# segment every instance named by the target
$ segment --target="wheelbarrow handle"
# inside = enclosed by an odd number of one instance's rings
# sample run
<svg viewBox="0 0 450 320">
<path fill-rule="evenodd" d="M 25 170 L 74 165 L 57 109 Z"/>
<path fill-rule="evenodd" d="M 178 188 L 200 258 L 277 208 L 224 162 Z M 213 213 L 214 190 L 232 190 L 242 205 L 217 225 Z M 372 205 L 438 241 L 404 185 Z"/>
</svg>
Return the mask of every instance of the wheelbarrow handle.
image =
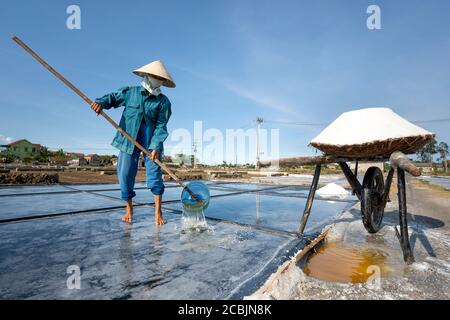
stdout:
<svg viewBox="0 0 450 320">
<path fill-rule="evenodd" d="M 400 151 L 396 151 L 390 155 L 390 163 L 392 167 L 396 168 L 400 168 L 414 176 L 417 177 L 421 175 L 421 170 L 413 164 L 411 160 L 409 160 L 407 156 L 401 152 Z"/>
</svg>

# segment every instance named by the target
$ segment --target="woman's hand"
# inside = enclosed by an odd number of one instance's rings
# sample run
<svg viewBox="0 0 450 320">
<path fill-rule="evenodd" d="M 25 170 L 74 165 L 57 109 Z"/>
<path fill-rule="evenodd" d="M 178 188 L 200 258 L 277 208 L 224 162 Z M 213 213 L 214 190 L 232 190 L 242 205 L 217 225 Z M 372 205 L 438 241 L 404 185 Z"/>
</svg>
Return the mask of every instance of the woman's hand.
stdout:
<svg viewBox="0 0 450 320">
<path fill-rule="evenodd" d="M 155 159 L 159 159 L 159 155 L 156 150 L 152 150 L 150 157 L 150 158 L 153 162 Z"/>
<path fill-rule="evenodd" d="M 90 106 L 93 111 L 98 115 L 101 113 L 103 108 L 101 104 L 94 102 L 90 105 Z"/>
</svg>

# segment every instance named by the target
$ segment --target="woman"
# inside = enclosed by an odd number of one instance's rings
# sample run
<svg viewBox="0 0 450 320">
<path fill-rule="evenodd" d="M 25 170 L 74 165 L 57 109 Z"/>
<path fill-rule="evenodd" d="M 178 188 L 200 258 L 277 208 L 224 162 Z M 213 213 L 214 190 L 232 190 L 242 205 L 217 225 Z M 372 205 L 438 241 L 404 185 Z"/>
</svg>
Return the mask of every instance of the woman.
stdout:
<svg viewBox="0 0 450 320">
<path fill-rule="evenodd" d="M 151 158 L 145 157 L 147 187 L 154 194 L 155 206 L 155 223 L 160 226 L 166 223 L 162 216 L 161 207 L 162 196 L 164 192 L 164 187 L 161 168 L 152 161 L 157 158 L 161 159 L 163 152 L 163 143 L 168 136 L 167 124 L 171 115 L 171 104 L 169 100 L 161 91 L 160 87 L 164 86 L 172 88 L 176 86 L 172 78 L 162 63 L 159 59 L 132 72 L 144 78 L 140 86 L 134 86 L 124 87 L 114 92 L 97 99 L 92 103 L 91 108 L 98 114 L 104 109 L 116 108 L 123 106 L 124 110 L 119 125 L 133 138 L 151 153 Z M 134 187 L 141 150 L 136 147 L 118 131 L 111 145 L 120 150 L 117 167 L 117 171 L 121 190 L 121 197 L 126 203 L 126 212 L 121 221 L 132 223 L 133 214 L 132 198 L 136 195 Z"/>
</svg>

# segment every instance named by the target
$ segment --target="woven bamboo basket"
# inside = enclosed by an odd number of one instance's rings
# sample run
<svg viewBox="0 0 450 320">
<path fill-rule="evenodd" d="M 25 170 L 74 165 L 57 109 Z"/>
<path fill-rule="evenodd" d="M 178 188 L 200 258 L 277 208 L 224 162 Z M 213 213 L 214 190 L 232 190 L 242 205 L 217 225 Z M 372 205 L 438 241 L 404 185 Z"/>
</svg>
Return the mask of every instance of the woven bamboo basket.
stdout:
<svg viewBox="0 0 450 320">
<path fill-rule="evenodd" d="M 349 145 L 336 145 L 315 143 L 311 142 L 310 145 L 322 151 L 327 155 L 337 156 L 341 157 L 358 158 L 388 157 L 395 151 L 400 151 L 406 154 L 414 153 L 427 143 L 433 140 L 435 136 L 433 133 L 428 135 L 420 136 L 415 136 L 399 138 L 389 139 L 381 141 L 374 141 L 369 143 Z"/>
</svg>

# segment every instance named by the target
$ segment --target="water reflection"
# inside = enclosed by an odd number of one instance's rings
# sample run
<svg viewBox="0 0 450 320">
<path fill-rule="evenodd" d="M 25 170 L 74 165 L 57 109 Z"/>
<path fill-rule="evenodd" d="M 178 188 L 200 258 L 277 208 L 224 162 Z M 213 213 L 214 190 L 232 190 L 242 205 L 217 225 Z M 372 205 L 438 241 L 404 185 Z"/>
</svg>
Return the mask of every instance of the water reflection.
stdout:
<svg viewBox="0 0 450 320">
<path fill-rule="evenodd" d="M 122 263 L 120 264 L 124 270 L 121 272 L 117 272 L 118 276 L 122 277 L 120 282 L 125 283 L 129 283 L 132 279 L 132 275 L 134 272 L 133 244 L 132 236 L 132 232 L 133 228 L 131 224 L 125 223 L 123 224 L 124 230 L 123 234 L 120 239 L 119 252 L 120 259 Z"/>
<path fill-rule="evenodd" d="M 256 205 L 256 224 L 259 224 L 260 220 L 260 193 L 258 192 L 255 193 Z"/>
</svg>

